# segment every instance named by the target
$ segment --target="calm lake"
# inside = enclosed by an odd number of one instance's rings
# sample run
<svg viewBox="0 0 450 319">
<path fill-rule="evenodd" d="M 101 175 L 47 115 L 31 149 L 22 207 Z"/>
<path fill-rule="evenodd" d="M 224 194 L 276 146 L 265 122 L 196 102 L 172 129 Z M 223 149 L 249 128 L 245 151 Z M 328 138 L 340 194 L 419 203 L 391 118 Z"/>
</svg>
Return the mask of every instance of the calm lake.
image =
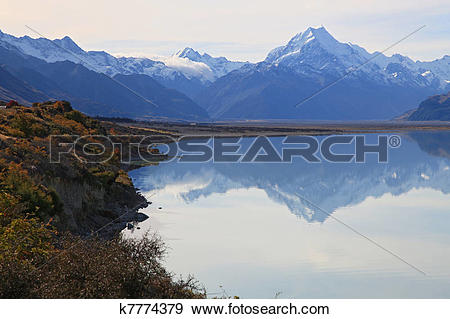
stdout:
<svg viewBox="0 0 450 319">
<path fill-rule="evenodd" d="M 450 132 L 413 132 L 399 134 L 402 144 L 397 148 L 390 148 L 388 163 L 379 163 L 376 154 L 367 154 L 366 163 L 333 163 L 329 162 L 309 163 L 299 156 L 291 163 L 183 163 L 174 161 L 135 170 L 130 173 L 135 185 L 153 204 L 143 210 L 150 217 L 130 231 L 125 231 L 127 236 L 141 237 L 149 230 L 158 233 L 169 247 L 165 264 L 170 271 L 185 276 L 192 274 L 205 286 L 210 297 L 226 295 L 248 298 L 397 298 L 450 298 Z M 377 142 L 377 134 L 368 134 L 366 142 Z M 337 153 L 347 151 L 351 145 L 334 147 Z M 253 138 L 244 138 L 241 142 L 244 148 L 249 145 Z M 275 145 L 279 145 L 284 137 L 271 138 Z"/>
</svg>

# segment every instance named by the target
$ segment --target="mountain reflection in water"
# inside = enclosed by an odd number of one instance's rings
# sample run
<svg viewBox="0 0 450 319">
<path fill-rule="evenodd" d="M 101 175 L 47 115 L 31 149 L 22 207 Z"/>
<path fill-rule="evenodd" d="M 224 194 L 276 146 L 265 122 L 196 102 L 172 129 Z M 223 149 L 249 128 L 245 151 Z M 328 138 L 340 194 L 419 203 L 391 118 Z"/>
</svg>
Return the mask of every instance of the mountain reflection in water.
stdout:
<svg viewBox="0 0 450 319">
<path fill-rule="evenodd" d="M 366 163 L 308 163 L 298 157 L 291 163 L 182 163 L 172 162 L 141 168 L 130 173 L 136 186 L 153 204 L 142 211 L 151 217 L 126 235 L 134 237 L 144 236 L 147 230 L 158 232 L 170 248 L 166 263 L 169 270 L 185 275 L 192 274 L 206 286 L 208 292 L 213 293 L 225 288 L 228 294 L 252 298 L 272 298 L 280 291 L 283 298 L 431 298 L 450 297 L 450 176 L 450 134 L 443 132 L 415 132 L 402 135 L 401 147 L 389 149 L 388 163 L 378 163 L 376 154 L 367 154 Z M 338 222 L 345 223 L 426 273 L 425 276 Z M 337 153 L 348 153 L 352 145 L 338 145 L 332 148 Z M 377 142 L 377 134 L 370 134 L 366 143 L 373 144 Z M 272 138 L 275 145 L 280 145 L 283 137 Z M 243 146 L 248 146 L 252 139 L 248 137 L 242 141 Z"/>
<path fill-rule="evenodd" d="M 378 163 L 376 154 L 367 154 L 366 163 L 332 163 L 325 161 L 318 163 L 308 163 L 300 158 L 294 159 L 293 163 L 182 163 L 172 162 L 144 168 L 131 173 L 135 184 L 142 192 L 150 192 L 175 184 L 185 184 L 196 185 L 189 189 L 184 189 L 178 195 L 188 203 L 215 193 L 224 193 L 232 189 L 249 188 L 255 187 L 264 190 L 271 199 L 287 206 L 292 213 L 303 218 L 309 222 L 324 222 L 328 217 L 316 205 L 330 213 L 341 207 L 358 204 L 368 197 L 379 197 L 387 193 L 398 195 L 405 193 L 414 188 L 430 188 L 439 190 L 446 194 L 450 193 L 450 156 L 450 134 L 443 132 L 434 133 L 422 132 L 416 132 L 403 136 L 403 142 L 399 149 L 390 149 L 388 164 Z M 375 143 L 377 134 L 369 137 L 368 143 Z M 281 137 L 271 138 L 280 141 Z"/>
</svg>

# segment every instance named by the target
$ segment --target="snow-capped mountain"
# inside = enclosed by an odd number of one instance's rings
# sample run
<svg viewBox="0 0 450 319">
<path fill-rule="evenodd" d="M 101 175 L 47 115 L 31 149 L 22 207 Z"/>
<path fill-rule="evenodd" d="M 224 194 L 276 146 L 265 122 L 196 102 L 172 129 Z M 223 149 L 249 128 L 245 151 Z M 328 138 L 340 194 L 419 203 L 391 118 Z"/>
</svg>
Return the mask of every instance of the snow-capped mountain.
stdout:
<svg viewBox="0 0 450 319">
<path fill-rule="evenodd" d="M 142 57 L 116 57 L 104 51 L 85 51 L 81 48 L 68 36 L 61 39 L 50 40 L 43 38 L 36 39 L 26 36 L 20 38 L 0 32 L 0 46 L 14 47 L 22 53 L 36 57 L 50 63 L 61 61 L 70 61 L 82 65 L 91 70 L 113 76 L 120 74 L 126 75 L 137 74 L 144 74 L 152 77 L 165 86 L 176 89 L 190 96 L 194 96 L 204 87 L 229 72 L 243 65 L 244 63 L 230 61 L 223 57 L 215 58 L 205 53 L 201 55 L 192 49 L 185 49 L 170 57 L 161 57 L 153 59 Z"/>
<path fill-rule="evenodd" d="M 79 110 L 87 114 L 92 115 L 119 117 L 145 118 L 204 119 L 208 118 L 206 111 L 185 95 L 176 90 L 167 88 L 151 77 L 144 74 L 117 74 L 112 78 L 107 76 L 102 72 L 94 72 L 101 67 L 92 65 L 97 57 L 89 56 L 68 38 L 58 40 L 61 47 L 68 47 L 71 51 L 67 51 L 59 47 L 61 56 L 57 56 L 52 42 L 44 39 L 34 40 L 26 37 L 17 43 L 15 38 L 2 34 L 0 41 L 0 99 L 5 100 L 14 99 L 25 105 L 30 105 L 34 102 L 50 100 L 68 100 Z M 85 55 L 91 59 L 83 64 L 70 62 L 77 57 L 70 52 L 76 52 L 80 55 Z M 108 54 L 100 54 L 100 58 L 110 58 Z M 43 57 L 42 59 L 26 54 L 26 52 Z M 64 58 L 67 60 L 57 61 Z M 44 58 L 52 63 L 46 62 Z"/>
<path fill-rule="evenodd" d="M 82 65 L 91 70 L 113 76 L 117 74 L 145 74 L 151 76 L 159 76 L 173 78 L 177 75 L 177 71 L 167 67 L 161 62 L 145 58 L 129 58 L 125 57 L 119 58 L 113 56 L 103 51 L 85 51 L 78 46 L 71 38 L 67 36 L 61 39 L 50 40 L 43 38 L 34 39 L 26 36 L 20 38 L 0 32 L 0 46 L 5 43 L 18 49 L 21 53 L 38 58 L 50 63 L 61 61 L 70 61 Z"/>
<path fill-rule="evenodd" d="M 244 62 L 230 61 L 224 57 L 213 57 L 206 53 L 202 54 L 198 52 L 191 48 L 188 47 L 184 49 L 177 52 L 174 56 L 182 59 L 196 63 L 200 63 L 206 66 L 211 72 L 212 77 L 209 80 L 212 82 L 218 78 L 223 76 L 234 70 L 238 69 L 248 62 Z"/>
<path fill-rule="evenodd" d="M 82 65 L 88 69 L 111 76 L 140 74 L 149 76 L 164 86 L 182 92 L 206 109 L 212 118 L 233 119 L 296 119 L 351 120 L 391 119 L 415 107 L 428 96 L 445 92 L 450 89 L 450 55 L 430 62 L 415 61 L 399 54 L 388 56 L 376 52 L 370 53 L 358 45 L 338 42 L 324 27 L 310 28 L 296 35 L 285 45 L 272 50 L 264 61 L 256 64 L 230 61 L 223 57 L 213 57 L 205 53 L 201 54 L 191 48 L 186 48 L 169 57 L 156 58 L 116 57 L 104 51 L 85 51 L 68 37 L 52 40 L 42 38 L 34 39 L 27 36 L 19 38 L 0 32 L 0 47 L 38 58 L 50 63 L 61 61 L 69 61 Z M 322 88 L 346 75 L 344 80 L 304 103 L 296 105 Z"/>
<path fill-rule="evenodd" d="M 356 73 L 379 82 L 401 84 L 405 82 L 409 85 L 428 86 L 435 86 L 445 89 L 450 79 L 450 56 L 445 56 L 441 59 L 429 62 L 414 61 L 397 53 L 390 57 L 378 52 L 370 53 L 360 46 L 350 43 L 342 43 L 338 41 L 323 27 L 309 29 L 296 35 L 285 45 L 272 50 L 268 55 L 265 62 L 273 65 L 286 67 L 300 73 L 305 72 L 310 72 L 310 67 L 316 71 L 328 72 L 341 76 L 361 66 Z"/>
<path fill-rule="evenodd" d="M 377 52 L 369 53 L 363 48 L 354 44 L 338 42 L 324 27 L 310 28 L 296 35 L 285 45 L 272 50 L 264 61 L 251 65 L 244 65 L 240 69 L 230 72 L 216 81 L 195 100 L 205 108 L 213 118 L 230 119 L 281 119 L 334 120 L 363 120 L 390 119 L 416 106 L 427 96 L 447 91 L 449 87 L 449 56 L 430 62 L 414 61 L 407 57 L 397 54 L 390 57 Z M 310 99 L 308 98 L 335 81 L 339 82 Z"/>
<path fill-rule="evenodd" d="M 362 54 L 366 53 L 361 47 L 357 50 L 348 44 L 340 43 L 329 34 L 324 27 L 316 28 L 309 28 L 303 32 L 299 33 L 292 38 L 286 45 L 273 49 L 268 55 L 265 62 L 277 65 L 283 65 L 292 68 L 301 68 L 306 65 L 319 70 L 332 67 L 338 68 L 342 67 L 344 71 L 352 66 L 362 64 L 369 57 Z"/>
</svg>

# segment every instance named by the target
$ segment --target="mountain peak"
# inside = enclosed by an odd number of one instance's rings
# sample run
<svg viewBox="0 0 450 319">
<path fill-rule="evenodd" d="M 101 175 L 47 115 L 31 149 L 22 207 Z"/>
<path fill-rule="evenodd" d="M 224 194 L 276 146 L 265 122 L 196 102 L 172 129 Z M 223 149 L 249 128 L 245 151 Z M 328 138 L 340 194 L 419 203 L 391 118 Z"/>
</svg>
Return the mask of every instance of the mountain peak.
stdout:
<svg viewBox="0 0 450 319">
<path fill-rule="evenodd" d="M 325 46 L 333 46 L 339 43 L 323 26 L 322 26 L 317 28 L 311 27 L 308 28 L 304 31 L 295 35 L 289 42 L 287 46 L 293 49 L 299 49 L 308 43 L 314 40 Z"/>
<path fill-rule="evenodd" d="M 74 43 L 74 41 L 68 36 L 64 36 L 61 40 L 65 42 L 70 42 Z"/>
<path fill-rule="evenodd" d="M 199 60 L 202 56 L 198 52 L 193 49 L 189 47 L 187 47 L 182 50 L 178 51 L 175 55 L 178 57 L 183 58 L 187 58 L 191 60 L 195 61 Z"/>
<path fill-rule="evenodd" d="M 292 67 L 300 65 L 308 65 L 320 69 L 326 67 L 331 67 L 336 66 L 336 61 L 340 60 L 344 64 L 337 67 L 343 70 L 355 64 L 359 64 L 367 58 L 368 53 L 362 48 L 346 43 L 342 43 L 338 41 L 322 26 L 318 27 L 310 27 L 292 37 L 286 45 L 276 48 L 269 53 L 265 61 L 274 64 L 282 63 Z"/>
<path fill-rule="evenodd" d="M 224 57 L 213 57 L 206 53 L 201 54 L 197 51 L 189 47 L 187 47 L 182 50 L 178 51 L 173 57 L 189 60 L 182 63 L 186 62 L 191 63 L 190 68 L 191 70 L 193 68 L 198 70 L 206 68 L 207 72 L 201 71 L 202 78 L 209 82 L 211 82 L 218 78 L 223 76 L 236 69 L 241 67 L 244 63 L 243 62 L 231 61 Z"/>
<path fill-rule="evenodd" d="M 330 33 L 328 32 L 324 26 L 319 26 L 321 27 L 309 27 L 304 31 L 299 33 L 295 36 L 292 38 L 294 39 L 298 37 L 313 37 L 311 36 L 317 37 L 321 37 L 325 36 L 327 37 L 331 37 Z"/>
<path fill-rule="evenodd" d="M 64 38 L 58 39 L 53 40 L 54 43 L 58 45 L 67 50 L 74 52 L 84 52 L 69 36 L 65 36 Z"/>
</svg>

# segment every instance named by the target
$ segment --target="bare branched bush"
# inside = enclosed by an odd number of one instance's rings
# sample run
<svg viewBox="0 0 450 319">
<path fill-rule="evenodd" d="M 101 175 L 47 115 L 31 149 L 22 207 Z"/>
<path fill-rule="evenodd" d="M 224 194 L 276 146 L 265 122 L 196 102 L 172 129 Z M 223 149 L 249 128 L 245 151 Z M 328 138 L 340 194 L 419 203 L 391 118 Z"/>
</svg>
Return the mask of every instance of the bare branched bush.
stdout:
<svg viewBox="0 0 450 319">
<path fill-rule="evenodd" d="M 60 238 L 57 244 L 61 247 L 55 250 L 43 264 L 30 266 L 10 259 L 0 262 L 0 296 L 4 298 L 205 298 L 205 293 L 193 278 L 175 280 L 173 275 L 165 270 L 161 263 L 165 250 L 161 240 L 154 236 L 144 238 L 140 240 L 127 240 L 119 237 L 112 240 L 105 240 L 97 238 L 89 239 L 84 239 L 68 234 Z"/>
</svg>

